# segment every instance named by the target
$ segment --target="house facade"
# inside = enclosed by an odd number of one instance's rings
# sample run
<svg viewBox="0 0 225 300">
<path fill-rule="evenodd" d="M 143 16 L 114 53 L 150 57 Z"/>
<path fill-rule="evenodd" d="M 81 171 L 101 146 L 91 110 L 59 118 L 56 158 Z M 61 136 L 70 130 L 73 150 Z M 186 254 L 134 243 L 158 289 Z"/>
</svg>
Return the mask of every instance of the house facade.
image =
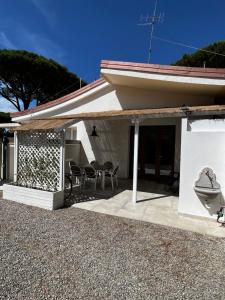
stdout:
<svg viewBox="0 0 225 300">
<path fill-rule="evenodd" d="M 152 181 L 170 183 L 175 177 L 179 179 L 180 192 L 179 193 L 179 213 L 210 218 L 216 218 L 216 212 L 223 204 L 223 196 L 225 189 L 225 109 L 223 105 L 225 94 L 225 70 L 180 67 L 109 61 L 101 61 L 101 78 L 85 87 L 61 98 L 35 108 L 22 112 L 12 113 L 13 122 L 24 124 L 31 124 L 36 120 L 53 120 L 57 119 L 70 120 L 65 132 L 65 160 L 64 169 L 67 170 L 69 161 L 73 160 L 83 166 L 94 160 L 101 162 L 110 161 L 119 166 L 119 178 L 133 178 L 133 202 L 135 203 L 138 180 Z M 94 125 L 98 136 L 91 136 Z M 214 182 L 220 183 L 218 189 L 214 186 Z M 200 180 L 200 184 L 195 183 Z"/>
</svg>

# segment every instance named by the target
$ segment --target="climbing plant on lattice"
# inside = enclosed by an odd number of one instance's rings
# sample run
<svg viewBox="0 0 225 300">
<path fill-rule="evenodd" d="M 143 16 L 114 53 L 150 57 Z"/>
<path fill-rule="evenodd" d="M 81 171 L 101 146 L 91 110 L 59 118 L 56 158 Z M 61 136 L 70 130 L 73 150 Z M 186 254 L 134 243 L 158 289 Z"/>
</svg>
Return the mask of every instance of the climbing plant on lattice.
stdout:
<svg viewBox="0 0 225 300">
<path fill-rule="evenodd" d="M 64 141 L 63 132 L 45 131 L 25 131 L 27 132 L 18 131 L 18 148 L 17 171 L 17 184 L 23 186 L 51 191 L 56 191 L 60 190 L 60 159 L 61 147 Z"/>
</svg>

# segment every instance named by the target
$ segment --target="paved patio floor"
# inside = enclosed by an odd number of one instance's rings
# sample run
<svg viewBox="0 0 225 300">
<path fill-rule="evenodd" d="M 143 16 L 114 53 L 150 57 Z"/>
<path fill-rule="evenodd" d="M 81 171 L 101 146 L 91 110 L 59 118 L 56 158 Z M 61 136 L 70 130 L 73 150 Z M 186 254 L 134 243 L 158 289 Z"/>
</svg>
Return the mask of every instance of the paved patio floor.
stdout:
<svg viewBox="0 0 225 300">
<path fill-rule="evenodd" d="M 88 198 L 88 194 L 79 193 L 75 196 L 78 198 L 72 206 L 78 208 L 111 215 L 149 222 L 182 229 L 218 237 L 225 237 L 225 227 L 223 227 L 215 221 L 199 218 L 183 216 L 178 214 L 177 210 L 178 200 L 178 196 L 173 196 L 170 192 L 165 190 L 164 186 L 160 186 L 156 187 L 151 185 L 153 191 L 142 191 L 138 192 L 138 203 L 134 204 L 132 202 L 132 190 L 123 188 L 119 189 L 113 196 L 109 188 L 106 193 L 98 193 L 93 196 L 93 190 L 89 192 L 90 198 Z M 146 190 L 146 186 L 142 184 L 141 189 Z"/>
</svg>

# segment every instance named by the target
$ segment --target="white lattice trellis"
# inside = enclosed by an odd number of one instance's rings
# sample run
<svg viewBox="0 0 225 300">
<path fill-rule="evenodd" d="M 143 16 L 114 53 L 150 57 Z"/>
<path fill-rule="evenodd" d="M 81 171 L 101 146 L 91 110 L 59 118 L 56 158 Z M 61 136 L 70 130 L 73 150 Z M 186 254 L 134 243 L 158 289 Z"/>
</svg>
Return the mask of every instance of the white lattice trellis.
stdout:
<svg viewBox="0 0 225 300">
<path fill-rule="evenodd" d="M 49 191 L 57 191 L 61 190 L 61 178 L 62 174 L 61 169 L 61 150 L 64 143 L 64 132 L 44 131 L 29 131 L 23 132 L 18 131 L 18 141 L 17 174 L 17 184 L 23 186 L 34 188 L 38 188 Z"/>
</svg>

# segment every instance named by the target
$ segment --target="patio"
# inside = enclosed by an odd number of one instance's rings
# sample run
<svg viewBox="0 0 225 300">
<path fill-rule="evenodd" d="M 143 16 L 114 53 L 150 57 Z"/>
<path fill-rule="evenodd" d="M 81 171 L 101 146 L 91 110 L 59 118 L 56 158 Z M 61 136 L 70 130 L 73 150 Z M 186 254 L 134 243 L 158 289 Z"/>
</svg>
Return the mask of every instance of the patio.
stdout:
<svg viewBox="0 0 225 300">
<path fill-rule="evenodd" d="M 195 175 L 200 173 L 198 169 L 193 175 L 193 179 L 184 181 L 190 183 L 188 193 L 181 189 L 179 200 L 179 211 L 183 213 L 190 213 L 188 217 L 178 214 L 177 209 L 178 197 L 171 194 L 169 190 L 160 185 L 156 187 L 152 182 L 143 182 L 138 179 L 143 177 L 143 170 L 146 177 L 153 172 L 158 181 L 161 175 L 171 175 L 170 180 L 175 174 L 174 169 L 175 161 L 179 172 L 180 156 L 173 153 L 168 170 L 168 164 L 163 162 L 161 167 L 159 145 L 163 143 L 157 137 L 167 136 L 164 126 L 157 124 L 156 140 L 159 141 L 150 157 L 155 157 L 154 169 L 151 165 L 152 161 L 146 161 L 142 158 L 141 167 L 139 171 L 138 152 L 142 155 L 143 151 L 139 151 L 139 125 L 149 127 L 150 123 L 144 125 L 143 118 L 152 119 L 164 117 L 168 118 L 186 116 L 181 108 L 162 109 L 120 111 L 69 115 L 52 119 L 34 120 L 29 123 L 25 123 L 15 130 L 15 146 L 14 159 L 15 163 L 14 178 L 14 183 L 6 185 L 3 189 L 3 198 L 30 205 L 53 210 L 64 206 L 65 183 L 66 161 L 72 161 L 71 157 L 66 157 L 65 129 L 80 121 L 97 120 L 103 118 L 117 121 L 121 118 L 126 118 L 127 131 L 130 127 L 130 120 L 134 128 L 130 132 L 133 139 L 133 144 L 124 156 L 130 156 L 130 165 L 127 158 L 119 158 L 120 151 L 116 147 L 113 151 L 117 154 L 109 158 L 120 170 L 119 176 L 126 179 L 129 167 L 133 181 L 124 181 L 117 193 L 112 193 L 110 188 L 104 192 L 104 169 L 96 169 L 95 176 L 89 177 L 94 180 L 97 185 L 97 174 L 101 173 L 102 191 L 96 193 L 93 187 L 89 190 L 85 189 L 76 191 L 67 205 L 73 204 L 75 207 L 118 216 L 170 226 L 216 236 L 224 237 L 225 230 L 216 223 L 216 213 L 221 206 L 214 210 L 210 216 L 207 209 L 199 200 L 193 190 L 193 184 L 196 179 Z M 84 157 L 85 152 L 83 148 L 79 158 L 75 161 L 80 169 L 89 163 L 93 157 L 101 164 L 107 161 L 104 153 L 112 153 L 112 148 L 96 148 L 92 156 Z M 100 139 L 104 140 L 102 144 L 99 139 L 95 142 L 105 145 L 109 139 L 113 142 L 113 138 L 104 139 L 101 132 Z M 180 209 L 180 203 L 182 196 L 187 207 Z M 80 177 L 84 177 L 84 181 L 89 178 L 85 169 Z M 215 217 L 213 221 L 193 216 Z M 183 128 L 187 128 L 187 117 L 182 122 Z M 88 139 L 90 130 L 84 129 Z M 97 151 L 100 157 L 99 161 L 94 155 Z M 192 205 L 189 205 L 191 197 L 194 199 Z M 174 129 L 174 119 L 172 124 L 169 128 Z M 115 121 L 116 133 L 119 128 Z M 93 151 L 93 143 L 88 144 Z M 157 158 L 153 155 L 158 151 Z M 122 147 L 121 153 L 126 153 Z M 167 149 L 167 142 L 163 149 Z M 140 140 L 146 137 L 145 133 Z M 126 147 L 129 143 L 125 140 Z M 108 137 L 108 131 L 104 134 Z M 123 133 L 119 139 L 123 139 Z M 189 212 L 189 206 L 193 209 Z M 173 129 L 173 139 L 175 133 Z M 173 151 L 175 146 L 173 141 Z M 179 124 L 181 120 L 177 119 Z"/>
<path fill-rule="evenodd" d="M 100 213 L 153 223 L 186 230 L 218 237 L 225 237 L 225 228 L 223 227 L 214 220 L 186 216 L 179 214 L 177 210 L 178 196 L 172 194 L 169 190 L 168 186 L 147 181 L 139 180 L 137 199 L 138 199 L 136 204 L 132 203 L 132 180 L 120 180 L 119 182 L 120 188 L 113 193 L 112 192 L 109 185 L 104 192 L 101 190 L 93 191 L 93 187 L 81 192 L 75 188 L 73 194 L 67 202 L 68 206 L 72 205 L 72 207 L 78 208 Z"/>
</svg>

